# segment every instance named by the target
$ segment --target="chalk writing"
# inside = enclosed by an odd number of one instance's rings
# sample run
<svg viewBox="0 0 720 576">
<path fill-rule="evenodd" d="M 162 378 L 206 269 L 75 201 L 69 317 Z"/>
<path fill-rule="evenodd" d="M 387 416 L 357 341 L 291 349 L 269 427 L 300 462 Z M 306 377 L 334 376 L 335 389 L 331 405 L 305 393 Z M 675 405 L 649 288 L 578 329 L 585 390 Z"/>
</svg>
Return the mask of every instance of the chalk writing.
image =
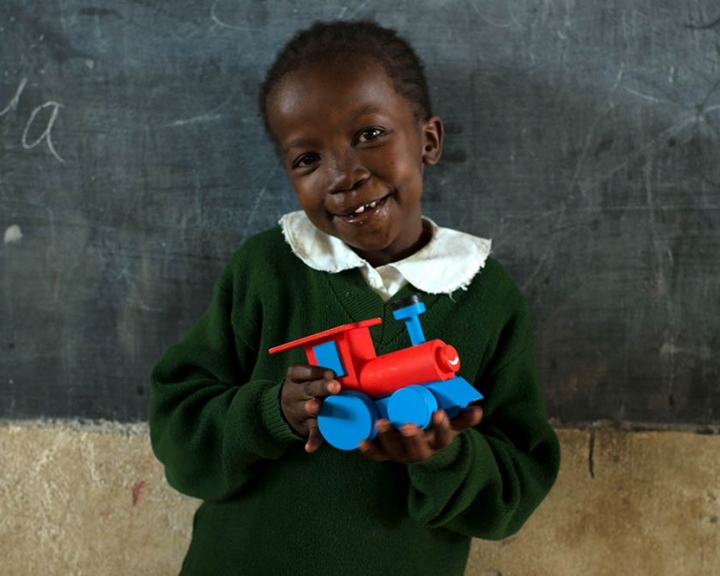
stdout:
<svg viewBox="0 0 720 576">
<path fill-rule="evenodd" d="M 16 110 L 19 102 L 20 97 L 27 83 L 27 78 L 23 78 L 15 94 L 8 104 L 0 113 L 0 117 L 4 116 L 7 113 L 12 110 Z"/>
<path fill-rule="evenodd" d="M 34 109 L 25 127 L 22 138 L 22 144 L 25 149 L 33 149 L 45 139 L 51 152 L 56 159 L 62 163 L 65 163 L 65 160 L 59 156 L 52 142 L 51 131 L 57 117 L 59 110 L 63 105 L 53 101 L 48 101 Z M 27 143 L 27 135 L 39 111 L 48 107 L 52 107 L 52 113 L 45 129 L 37 139 L 31 143 Z"/>
<path fill-rule="evenodd" d="M 63 105 L 55 101 L 48 101 L 34 108 L 26 124 L 22 135 L 21 142 L 24 149 L 30 150 L 36 147 L 44 140 L 53 156 L 61 163 L 65 163 L 65 161 L 58 153 L 52 141 L 52 130 L 58 115 L 60 109 Z M 51 110 L 50 116 L 45 127 L 40 136 L 31 142 L 28 142 L 28 134 L 36 119 L 39 112 L 49 107 Z M 22 79 L 14 95 L 10 100 L 6 107 L 0 110 L 0 117 L 17 110 L 21 96 L 28 82 L 27 77 Z"/>
</svg>

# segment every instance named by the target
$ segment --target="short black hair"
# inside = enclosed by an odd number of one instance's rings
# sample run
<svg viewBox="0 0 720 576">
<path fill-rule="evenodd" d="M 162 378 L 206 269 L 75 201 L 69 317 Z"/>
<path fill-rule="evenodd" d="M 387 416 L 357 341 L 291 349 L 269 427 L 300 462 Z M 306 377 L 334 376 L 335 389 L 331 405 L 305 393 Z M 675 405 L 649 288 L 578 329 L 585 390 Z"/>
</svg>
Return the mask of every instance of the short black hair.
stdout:
<svg viewBox="0 0 720 576">
<path fill-rule="evenodd" d="M 420 120 L 428 120 L 432 115 L 429 92 L 423 63 L 408 42 L 399 37 L 395 30 L 385 28 L 372 21 L 333 21 L 331 22 L 316 22 L 310 28 L 300 31 L 283 47 L 270 67 L 260 88 L 259 104 L 266 131 L 272 137 L 268 122 L 266 103 L 269 94 L 285 75 L 304 67 L 313 65 L 341 53 L 359 54 L 369 56 L 381 64 L 392 81 L 397 92 L 408 99 L 413 106 L 415 116 Z"/>
</svg>

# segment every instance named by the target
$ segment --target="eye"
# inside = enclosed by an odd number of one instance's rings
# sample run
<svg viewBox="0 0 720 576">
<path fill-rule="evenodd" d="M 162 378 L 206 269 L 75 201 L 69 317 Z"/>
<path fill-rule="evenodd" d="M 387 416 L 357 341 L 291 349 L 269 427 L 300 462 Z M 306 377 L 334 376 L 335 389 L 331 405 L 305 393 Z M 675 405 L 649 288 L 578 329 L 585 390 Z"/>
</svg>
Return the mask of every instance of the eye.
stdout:
<svg viewBox="0 0 720 576">
<path fill-rule="evenodd" d="M 373 140 L 377 138 L 385 132 L 382 129 L 373 127 L 375 128 L 369 128 L 362 131 L 358 134 L 357 142 L 362 143 L 367 142 Z"/>
<path fill-rule="evenodd" d="M 308 167 L 312 165 L 319 160 L 319 156 L 316 154 L 303 154 L 294 160 L 291 165 L 293 169 L 298 168 L 303 168 Z"/>
</svg>

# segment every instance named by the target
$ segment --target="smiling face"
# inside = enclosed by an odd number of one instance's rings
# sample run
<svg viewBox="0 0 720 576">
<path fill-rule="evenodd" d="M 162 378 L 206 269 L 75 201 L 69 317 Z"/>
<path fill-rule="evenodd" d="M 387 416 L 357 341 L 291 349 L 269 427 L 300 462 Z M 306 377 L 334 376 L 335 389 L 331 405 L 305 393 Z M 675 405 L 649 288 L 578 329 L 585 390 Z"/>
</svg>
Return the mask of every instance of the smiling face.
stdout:
<svg viewBox="0 0 720 576">
<path fill-rule="evenodd" d="M 424 165 L 433 165 L 439 160 L 442 144 L 442 122 L 435 116 L 420 122 L 414 115 L 412 102 L 395 91 L 392 80 L 379 62 L 361 55 L 343 54 L 323 63 L 289 73 L 272 89 L 267 99 L 268 122 L 281 151 L 289 177 L 303 210 L 318 229 L 340 239 L 374 266 L 402 259 L 419 249 L 423 243 L 420 199 Z"/>
</svg>

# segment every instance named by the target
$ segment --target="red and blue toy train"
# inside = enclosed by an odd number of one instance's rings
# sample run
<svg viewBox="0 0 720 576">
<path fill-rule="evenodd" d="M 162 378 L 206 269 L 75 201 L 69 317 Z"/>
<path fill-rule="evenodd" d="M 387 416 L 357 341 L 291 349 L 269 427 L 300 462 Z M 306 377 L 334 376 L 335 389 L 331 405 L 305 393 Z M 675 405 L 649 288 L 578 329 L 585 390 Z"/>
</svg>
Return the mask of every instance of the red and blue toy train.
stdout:
<svg viewBox="0 0 720 576">
<path fill-rule="evenodd" d="M 460 359 L 454 347 L 439 340 L 426 341 L 418 316 L 425 312 L 425 306 L 416 295 L 393 304 L 393 318 L 405 322 L 412 346 L 380 356 L 376 355 L 368 327 L 381 323 L 380 317 L 340 326 L 269 349 L 271 354 L 304 346 L 309 364 L 331 369 L 342 386 L 342 392 L 324 399 L 318 418 L 320 432 L 328 443 L 341 450 L 353 450 L 365 439 L 372 440 L 376 434 L 375 424 L 378 419 L 385 418 L 398 428 L 407 423 L 413 423 L 424 429 L 430 424 L 432 413 L 443 408 L 451 419 L 472 402 L 482 399 L 482 395 L 462 377 L 456 375 L 460 367 Z"/>
</svg>

